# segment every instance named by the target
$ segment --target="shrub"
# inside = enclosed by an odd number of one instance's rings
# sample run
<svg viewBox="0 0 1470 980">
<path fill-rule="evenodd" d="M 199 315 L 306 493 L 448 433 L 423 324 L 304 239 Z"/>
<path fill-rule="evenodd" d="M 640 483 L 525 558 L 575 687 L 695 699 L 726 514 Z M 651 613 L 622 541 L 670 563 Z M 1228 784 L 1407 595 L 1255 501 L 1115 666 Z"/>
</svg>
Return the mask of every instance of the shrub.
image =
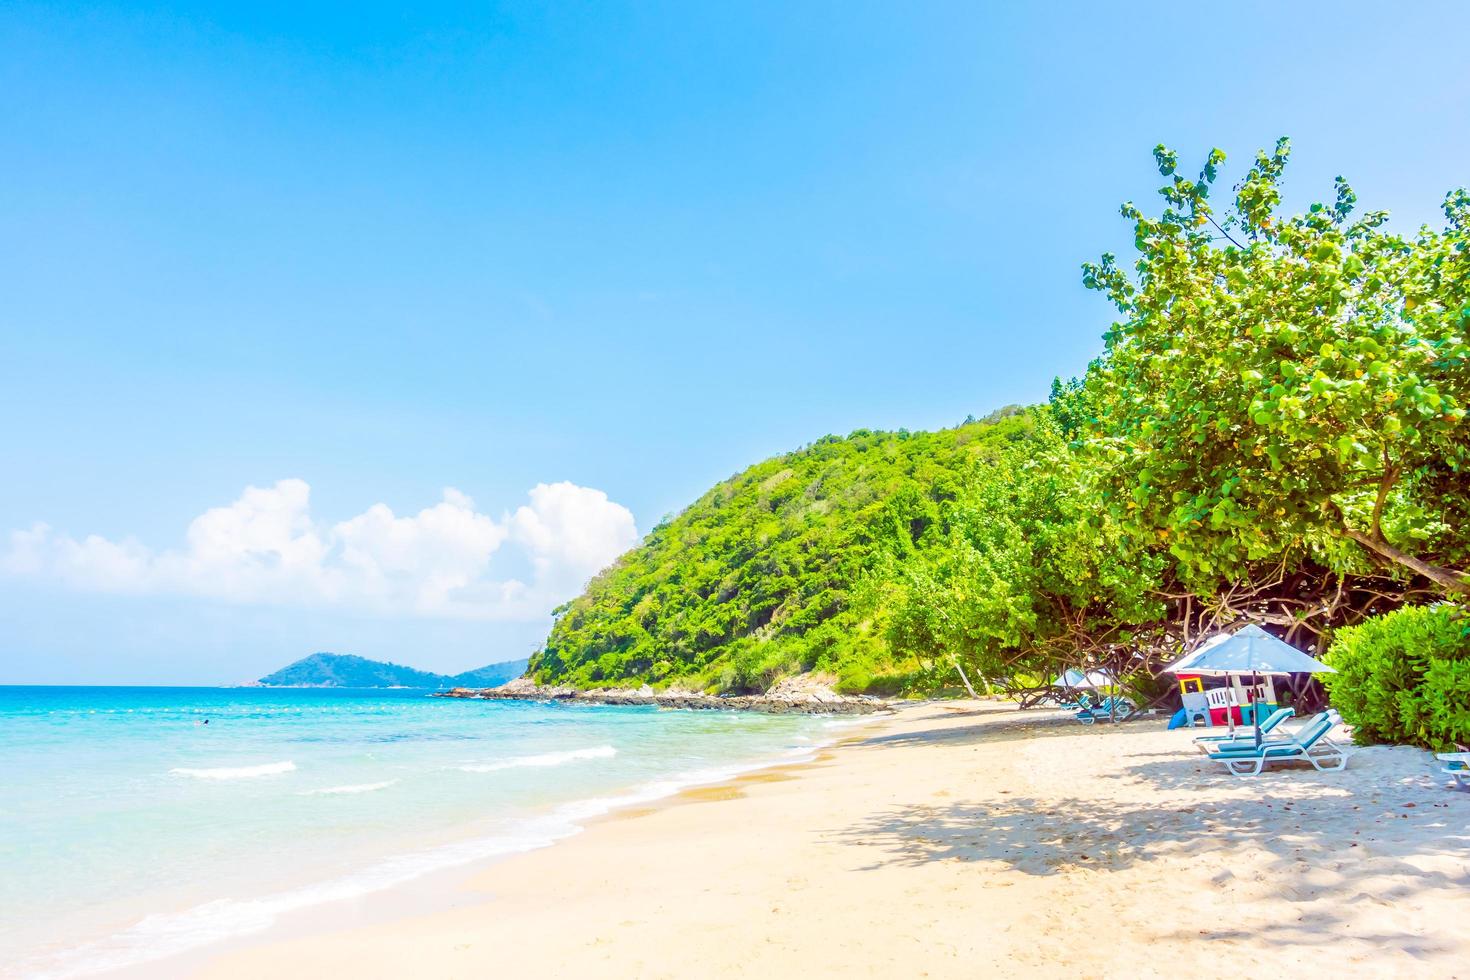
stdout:
<svg viewBox="0 0 1470 980">
<path fill-rule="evenodd" d="M 873 681 L 872 677 L 866 665 L 858 664 L 845 664 L 842 669 L 834 686 L 837 692 L 843 694 L 855 694 L 866 693 Z"/>
<path fill-rule="evenodd" d="M 721 690 L 737 693 L 764 693 L 785 676 L 801 672 L 801 663 L 791 653 L 776 645 L 755 644 L 748 641 L 738 641 L 738 650 L 716 677 Z"/>
<path fill-rule="evenodd" d="M 1441 751 L 1470 741 L 1470 619 L 1462 607 L 1445 603 L 1424 607 L 1406 607 L 1337 633 L 1324 659 L 1339 672 L 1323 676 L 1332 701 L 1354 730 L 1357 741 L 1413 744 Z"/>
<path fill-rule="evenodd" d="M 907 697 L 923 692 L 937 691 L 933 673 L 917 663 L 906 668 L 902 666 L 891 666 L 872 674 L 866 687 L 862 693 L 885 697 Z M 958 689 L 955 696 L 963 696 L 964 692 Z"/>
</svg>

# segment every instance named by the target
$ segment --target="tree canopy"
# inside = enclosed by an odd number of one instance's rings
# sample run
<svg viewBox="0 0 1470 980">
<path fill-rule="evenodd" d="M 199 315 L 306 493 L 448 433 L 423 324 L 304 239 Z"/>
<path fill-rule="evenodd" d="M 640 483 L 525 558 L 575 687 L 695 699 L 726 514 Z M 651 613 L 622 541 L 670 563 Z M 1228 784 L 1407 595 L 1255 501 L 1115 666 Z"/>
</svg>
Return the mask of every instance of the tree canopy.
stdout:
<svg viewBox="0 0 1470 980">
<path fill-rule="evenodd" d="M 1038 677 L 1071 665 L 1147 666 L 1172 657 L 1211 629 L 1254 620 L 1324 641 L 1334 630 L 1409 601 L 1469 593 L 1470 460 L 1470 195 L 1461 189 L 1444 198 L 1445 227 L 1393 234 L 1382 211 L 1357 212 L 1353 189 L 1339 177 L 1331 199 L 1292 216 L 1279 213 L 1289 143 L 1257 155 L 1222 211 L 1211 200 L 1225 155 L 1212 150 L 1194 179 L 1181 175 L 1174 151 L 1155 148 L 1163 205 L 1156 217 L 1125 203 L 1138 256 L 1126 269 L 1113 254 L 1083 265 L 1083 283 L 1106 294 L 1120 313 L 1083 378 L 1055 382 L 1048 405 L 1013 409 L 935 433 L 857 431 L 757 464 L 717 486 L 652 533 L 564 608 L 530 669 L 538 679 L 579 685 L 680 684 L 726 690 L 763 689 L 787 673 L 827 670 L 846 691 L 930 691 L 973 671 L 982 678 Z"/>
<path fill-rule="evenodd" d="M 1212 150 L 1196 180 L 1180 176 L 1174 152 L 1156 148 L 1166 206 L 1156 218 L 1127 203 L 1140 256 L 1129 276 L 1110 255 L 1084 267 L 1086 285 L 1104 291 L 1124 316 L 1105 336 L 1106 350 L 1085 379 L 1091 413 L 1084 436 L 1111 513 L 1135 531 L 1156 534 L 1179 562 L 1182 578 L 1202 589 L 1246 576 L 1252 562 L 1280 554 L 1309 554 L 1337 571 L 1360 571 L 1379 558 L 1454 591 L 1466 592 L 1464 522 L 1470 445 L 1465 418 L 1470 396 L 1470 195 L 1457 191 L 1444 201 L 1448 228 L 1405 238 L 1385 231 L 1385 211 L 1354 217 L 1356 195 L 1339 176 L 1334 200 L 1287 218 L 1276 213 L 1290 144 L 1283 138 L 1271 153 L 1262 152 L 1237 189 L 1233 208 L 1217 219 L 1209 197 L 1225 154 Z"/>
</svg>

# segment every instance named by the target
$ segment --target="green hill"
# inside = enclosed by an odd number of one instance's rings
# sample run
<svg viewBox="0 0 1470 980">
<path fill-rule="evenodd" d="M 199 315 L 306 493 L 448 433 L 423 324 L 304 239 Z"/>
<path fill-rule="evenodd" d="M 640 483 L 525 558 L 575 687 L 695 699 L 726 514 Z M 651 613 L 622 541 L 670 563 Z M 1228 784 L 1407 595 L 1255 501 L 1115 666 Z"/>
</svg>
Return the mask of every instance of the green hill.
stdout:
<svg viewBox="0 0 1470 980">
<path fill-rule="evenodd" d="M 446 681 L 449 686 L 478 687 L 491 687 L 498 686 L 523 674 L 529 664 L 526 658 L 493 664 L 478 669 L 447 677 Z"/>
<path fill-rule="evenodd" d="M 358 656 L 319 652 L 303 658 L 257 681 L 261 686 L 293 686 L 374 688 L 389 687 L 434 688 L 457 686 L 478 687 L 496 686 L 520 675 L 526 665 L 525 659 L 490 665 L 457 675 L 442 675 L 395 664 L 375 661 Z"/>
<path fill-rule="evenodd" d="M 896 652 L 864 611 L 873 605 L 872 592 L 901 573 L 902 565 L 942 534 L 940 513 L 958 500 L 975 475 L 1008 449 L 1035 437 L 1035 414 L 1015 406 L 954 428 L 930 433 L 857 431 L 845 438 L 828 436 L 800 450 L 761 462 L 713 488 L 679 515 L 656 526 L 643 543 L 594 580 L 583 595 L 561 608 L 543 650 L 531 658 L 529 671 L 538 681 L 586 687 L 671 683 L 727 691 L 763 690 L 783 676 L 813 669 L 836 674 L 843 690 L 892 690 L 908 686 L 920 664 Z"/>
</svg>

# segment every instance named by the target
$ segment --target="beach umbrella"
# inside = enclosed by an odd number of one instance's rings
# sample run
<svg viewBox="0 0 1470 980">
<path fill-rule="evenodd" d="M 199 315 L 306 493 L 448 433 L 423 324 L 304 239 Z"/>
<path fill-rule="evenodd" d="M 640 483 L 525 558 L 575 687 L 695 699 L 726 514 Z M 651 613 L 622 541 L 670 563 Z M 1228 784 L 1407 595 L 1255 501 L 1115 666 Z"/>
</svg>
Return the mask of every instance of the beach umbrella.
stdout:
<svg viewBox="0 0 1470 980">
<path fill-rule="evenodd" d="M 1086 673 L 1076 669 L 1069 669 L 1051 681 L 1051 686 L 1069 689 L 1093 689 L 1114 686 L 1116 682 L 1112 676 L 1104 671 L 1094 671 Z"/>
<path fill-rule="evenodd" d="M 1302 673 L 1334 673 L 1333 668 L 1273 636 L 1257 625 L 1250 624 L 1233 634 L 1221 634 L 1208 640 L 1193 652 L 1166 668 L 1167 672 L 1221 676 L 1250 675 L 1253 688 L 1259 675 L 1284 675 Z M 1257 744 L 1261 741 L 1259 712 L 1255 711 L 1253 719 Z M 1227 706 L 1227 718 L 1233 733 L 1233 715 Z"/>
<path fill-rule="evenodd" d="M 1085 673 L 1076 669 L 1069 669 L 1053 679 L 1050 686 L 1067 691 L 1070 698 L 1078 696 L 1069 692 L 1093 690 L 1116 686 L 1116 679 L 1108 671 L 1093 671 Z"/>
</svg>

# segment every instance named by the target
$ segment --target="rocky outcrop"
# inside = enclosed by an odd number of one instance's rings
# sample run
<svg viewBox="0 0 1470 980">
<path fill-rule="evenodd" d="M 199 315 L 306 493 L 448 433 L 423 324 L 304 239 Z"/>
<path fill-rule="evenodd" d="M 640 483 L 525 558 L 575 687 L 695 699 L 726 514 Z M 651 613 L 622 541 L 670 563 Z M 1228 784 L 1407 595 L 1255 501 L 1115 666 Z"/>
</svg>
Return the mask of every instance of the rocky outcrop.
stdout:
<svg viewBox="0 0 1470 980">
<path fill-rule="evenodd" d="M 865 714 L 893 710 L 887 701 L 874 697 L 841 695 L 823 687 L 800 681 L 783 682 L 762 695 L 712 695 L 701 692 L 671 690 L 656 692 L 646 684 L 637 690 L 621 689 L 579 690 L 564 686 L 541 686 L 523 676 L 496 688 L 480 689 L 457 687 L 435 696 L 477 699 L 559 701 L 582 704 L 635 706 L 653 706 L 672 709 L 703 710 L 745 710 L 779 714 Z"/>
</svg>

